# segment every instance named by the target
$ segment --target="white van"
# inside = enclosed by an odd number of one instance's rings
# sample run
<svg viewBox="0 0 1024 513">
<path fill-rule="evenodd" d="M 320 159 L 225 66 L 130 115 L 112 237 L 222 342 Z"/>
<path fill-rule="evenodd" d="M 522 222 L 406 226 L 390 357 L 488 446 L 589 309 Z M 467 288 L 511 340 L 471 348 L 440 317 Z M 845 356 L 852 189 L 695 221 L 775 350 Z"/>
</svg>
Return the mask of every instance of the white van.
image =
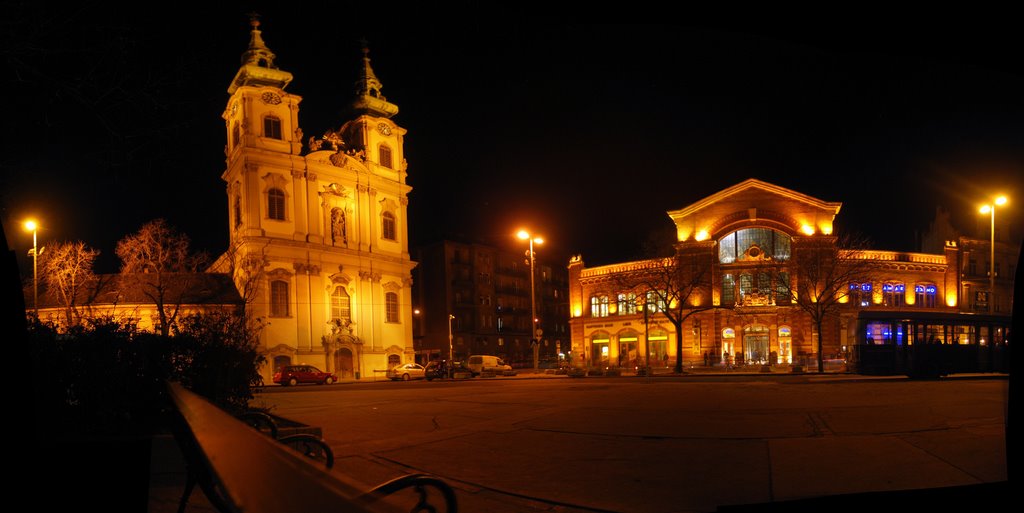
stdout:
<svg viewBox="0 0 1024 513">
<path fill-rule="evenodd" d="M 484 355 L 469 356 L 467 365 L 475 377 L 485 372 L 492 373 L 496 375 L 513 375 L 512 367 L 496 356 Z"/>
</svg>

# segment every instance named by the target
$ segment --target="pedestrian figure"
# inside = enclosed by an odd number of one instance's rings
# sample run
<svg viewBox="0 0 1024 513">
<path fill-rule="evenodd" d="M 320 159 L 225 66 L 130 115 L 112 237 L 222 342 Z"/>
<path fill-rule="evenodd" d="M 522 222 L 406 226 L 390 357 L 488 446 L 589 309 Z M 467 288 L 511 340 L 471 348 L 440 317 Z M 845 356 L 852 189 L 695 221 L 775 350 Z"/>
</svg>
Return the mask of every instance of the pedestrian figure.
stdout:
<svg viewBox="0 0 1024 513">
<path fill-rule="evenodd" d="M 705 351 L 703 356 L 704 360 L 704 363 L 705 367 L 709 366 L 710 361 L 709 359 L 709 355 L 707 351 Z"/>
</svg>

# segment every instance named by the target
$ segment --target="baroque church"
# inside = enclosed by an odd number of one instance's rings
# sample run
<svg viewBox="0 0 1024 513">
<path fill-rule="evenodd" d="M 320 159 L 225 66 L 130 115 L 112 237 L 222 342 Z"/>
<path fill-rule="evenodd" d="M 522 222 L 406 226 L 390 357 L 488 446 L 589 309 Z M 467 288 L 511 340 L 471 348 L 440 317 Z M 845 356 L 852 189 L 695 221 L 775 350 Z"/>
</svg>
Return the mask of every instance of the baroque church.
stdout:
<svg viewBox="0 0 1024 513">
<path fill-rule="evenodd" d="M 229 248 L 209 270 L 232 274 L 252 317 L 262 319 L 261 347 L 268 361 L 260 373 L 268 384 L 275 370 L 287 364 L 308 364 L 336 373 L 339 379 L 364 379 L 398 364 L 413 361 L 411 291 L 411 270 L 417 265 L 409 258 L 407 210 L 409 191 L 403 145 L 406 131 L 392 120 L 399 108 L 385 98 L 364 44 L 360 75 L 355 85 L 350 119 L 341 120 L 340 128 L 305 141 L 299 119 L 301 97 L 286 91 L 293 75 L 275 65 L 275 55 L 262 40 L 259 20 L 252 19 L 249 47 L 242 55 L 242 63 L 227 90 L 229 95 L 223 115 L 226 134 L 226 168 L 222 175 L 226 187 L 230 236 Z"/>
</svg>

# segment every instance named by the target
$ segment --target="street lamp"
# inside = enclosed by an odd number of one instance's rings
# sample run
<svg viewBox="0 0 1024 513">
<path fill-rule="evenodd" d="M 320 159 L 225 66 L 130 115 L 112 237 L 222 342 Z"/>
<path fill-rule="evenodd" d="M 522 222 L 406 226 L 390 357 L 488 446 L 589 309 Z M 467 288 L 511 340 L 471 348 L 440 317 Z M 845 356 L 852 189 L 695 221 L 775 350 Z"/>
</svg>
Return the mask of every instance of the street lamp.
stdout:
<svg viewBox="0 0 1024 513">
<path fill-rule="evenodd" d="M 535 294 L 535 273 L 534 269 L 535 263 L 535 258 L 534 243 L 539 244 L 543 243 L 542 237 L 535 237 L 525 230 L 520 230 L 517 234 L 518 238 L 529 241 L 530 284 L 531 286 L 531 331 L 530 335 L 533 348 L 533 360 L 535 373 L 539 368 L 539 338 L 543 332 L 537 328 L 537 324 Z"/>
<path fill-rule="evenodd" d="M 989 272 L 989 281 L 990 283 L 988 303 L 989 311 L 994 313 L 995 307 L 995 214 L 996 206 L 1001 206 L 1006 204 L 1008 200 L 1005 196 L 999 196 L 993 199 L 993 203 L 984 205 L 980 209 L 980 213 L 985 214 L 990 214 L 991 218 L 991 234 L 990 249 Z"/>
<path fill-rule="evenodd" d="M 448 335 L 449 343 L 449 362 L 448 364 L 449 372 L 451 372 L 452 365 L 454 360 L 453 355 L 453 343 L 452 324 L 452 320 L 456 317 L 450 313 L 448 317 L 449 337 Z"/>
<path fill-rule="evenodd" d="M 46 248 L 38 248 L 37 243 L 37 238 L 38 224 L 33 220 L 29 220 L 24 223 L 25 229 L 32 232 L 33 236 L 33 248 L 27 252 L 33 259 L 33 291 L 34 295 L 33 300 L 33 307 L 34 315 L 38 318 L 38 284 L 37 261 L 38 257 Z"/>
</svg>

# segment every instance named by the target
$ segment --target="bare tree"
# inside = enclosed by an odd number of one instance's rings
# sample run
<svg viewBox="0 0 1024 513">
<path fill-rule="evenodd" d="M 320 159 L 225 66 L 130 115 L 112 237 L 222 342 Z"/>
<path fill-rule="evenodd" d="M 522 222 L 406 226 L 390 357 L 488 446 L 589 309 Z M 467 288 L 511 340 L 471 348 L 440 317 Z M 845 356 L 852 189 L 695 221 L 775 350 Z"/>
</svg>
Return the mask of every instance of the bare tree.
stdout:
<svg viewBox="0 0 1024 513">
<path fill-rule="evenodd" d="M 156 219 L 144 225 L 137 233 L 127 236 L 117 243 L 116 253 L 122 262 L 121 272 L 124 287 L 130 287 L 154 303 L 159 319 L 159 332 L 165 336 L 169 335 L 172 325 L 176 322 L 182 304 L 188 301 L 191 287 L 195 280 L 195 276 L 208 260 L 205 254 L 192 254 L 189 247 L 190 241 L 186 235 L 179 233 L 163 219 Z"/>
<path fill-rule="evenodd" d="M 46 290 L 62 307 L 66 321 L 66 326 L 70 327 L 80 324 L 81 318 L 77 306 L 86 301 L 87 287 L 96 282 L 96 276 L 92 268 L 100 252 L 90 248 L 80 241 L 60 242 L 50 245 L 47 252 L 43 253 L 42 260 L 41 279 L 46 285 Z"/>
<path fill-rule="evenodd" d="M 851 298 L 851 284 L 859 284 L 870 279 L 872 274 L 871 261 L 866 258 L 867 239 L 854 235 L 847 235 L 842 237 L 824 236 L 793 238 L 793 256 L 786 266 L 792 275 L 790 280 L 779 282 L 779 293 L 788 297 L 790 302 L 809 316 L 817 333 L 816 347 L 818 372 L 824 372 L 823 343 L 823 327 L 827 318 L 838 316 L 841 306 Z"/>
<path fill-rule="evenodd" d="M 676 335 L 676 359 L 674 373 L 682 374 L 682 326 L 691 315 L 714 308 L 711 299 L 712 266 L 714 254 L 709 244 L 684 244 L 676 248 L 671 256 L 652 258 L 638 262 L 628 270 L 619 274 L 616 278 L 617 285 L 623 289 L 634 290 L 643 298 L 644 308 L 652 312 L 660 313 L 673 325 Z"/>
<path fill-rule="evenodd" d="M 258 325 L 259 319 L 252 317 L 253 310 L 252 305 L 259 297 L 262 290 L 261 286 L 265 278 L 265 270 L 269 263 L 265 255 L 265 247 L 257 251 L 252 251 L 245 253 L 241 252 L 239 244 L 231 247 L 210 266 L 210 272 L 220 272 L 230 274 L 244 302 L 244 308 L 243 317 L 250 326 Z"/>
</svg>

